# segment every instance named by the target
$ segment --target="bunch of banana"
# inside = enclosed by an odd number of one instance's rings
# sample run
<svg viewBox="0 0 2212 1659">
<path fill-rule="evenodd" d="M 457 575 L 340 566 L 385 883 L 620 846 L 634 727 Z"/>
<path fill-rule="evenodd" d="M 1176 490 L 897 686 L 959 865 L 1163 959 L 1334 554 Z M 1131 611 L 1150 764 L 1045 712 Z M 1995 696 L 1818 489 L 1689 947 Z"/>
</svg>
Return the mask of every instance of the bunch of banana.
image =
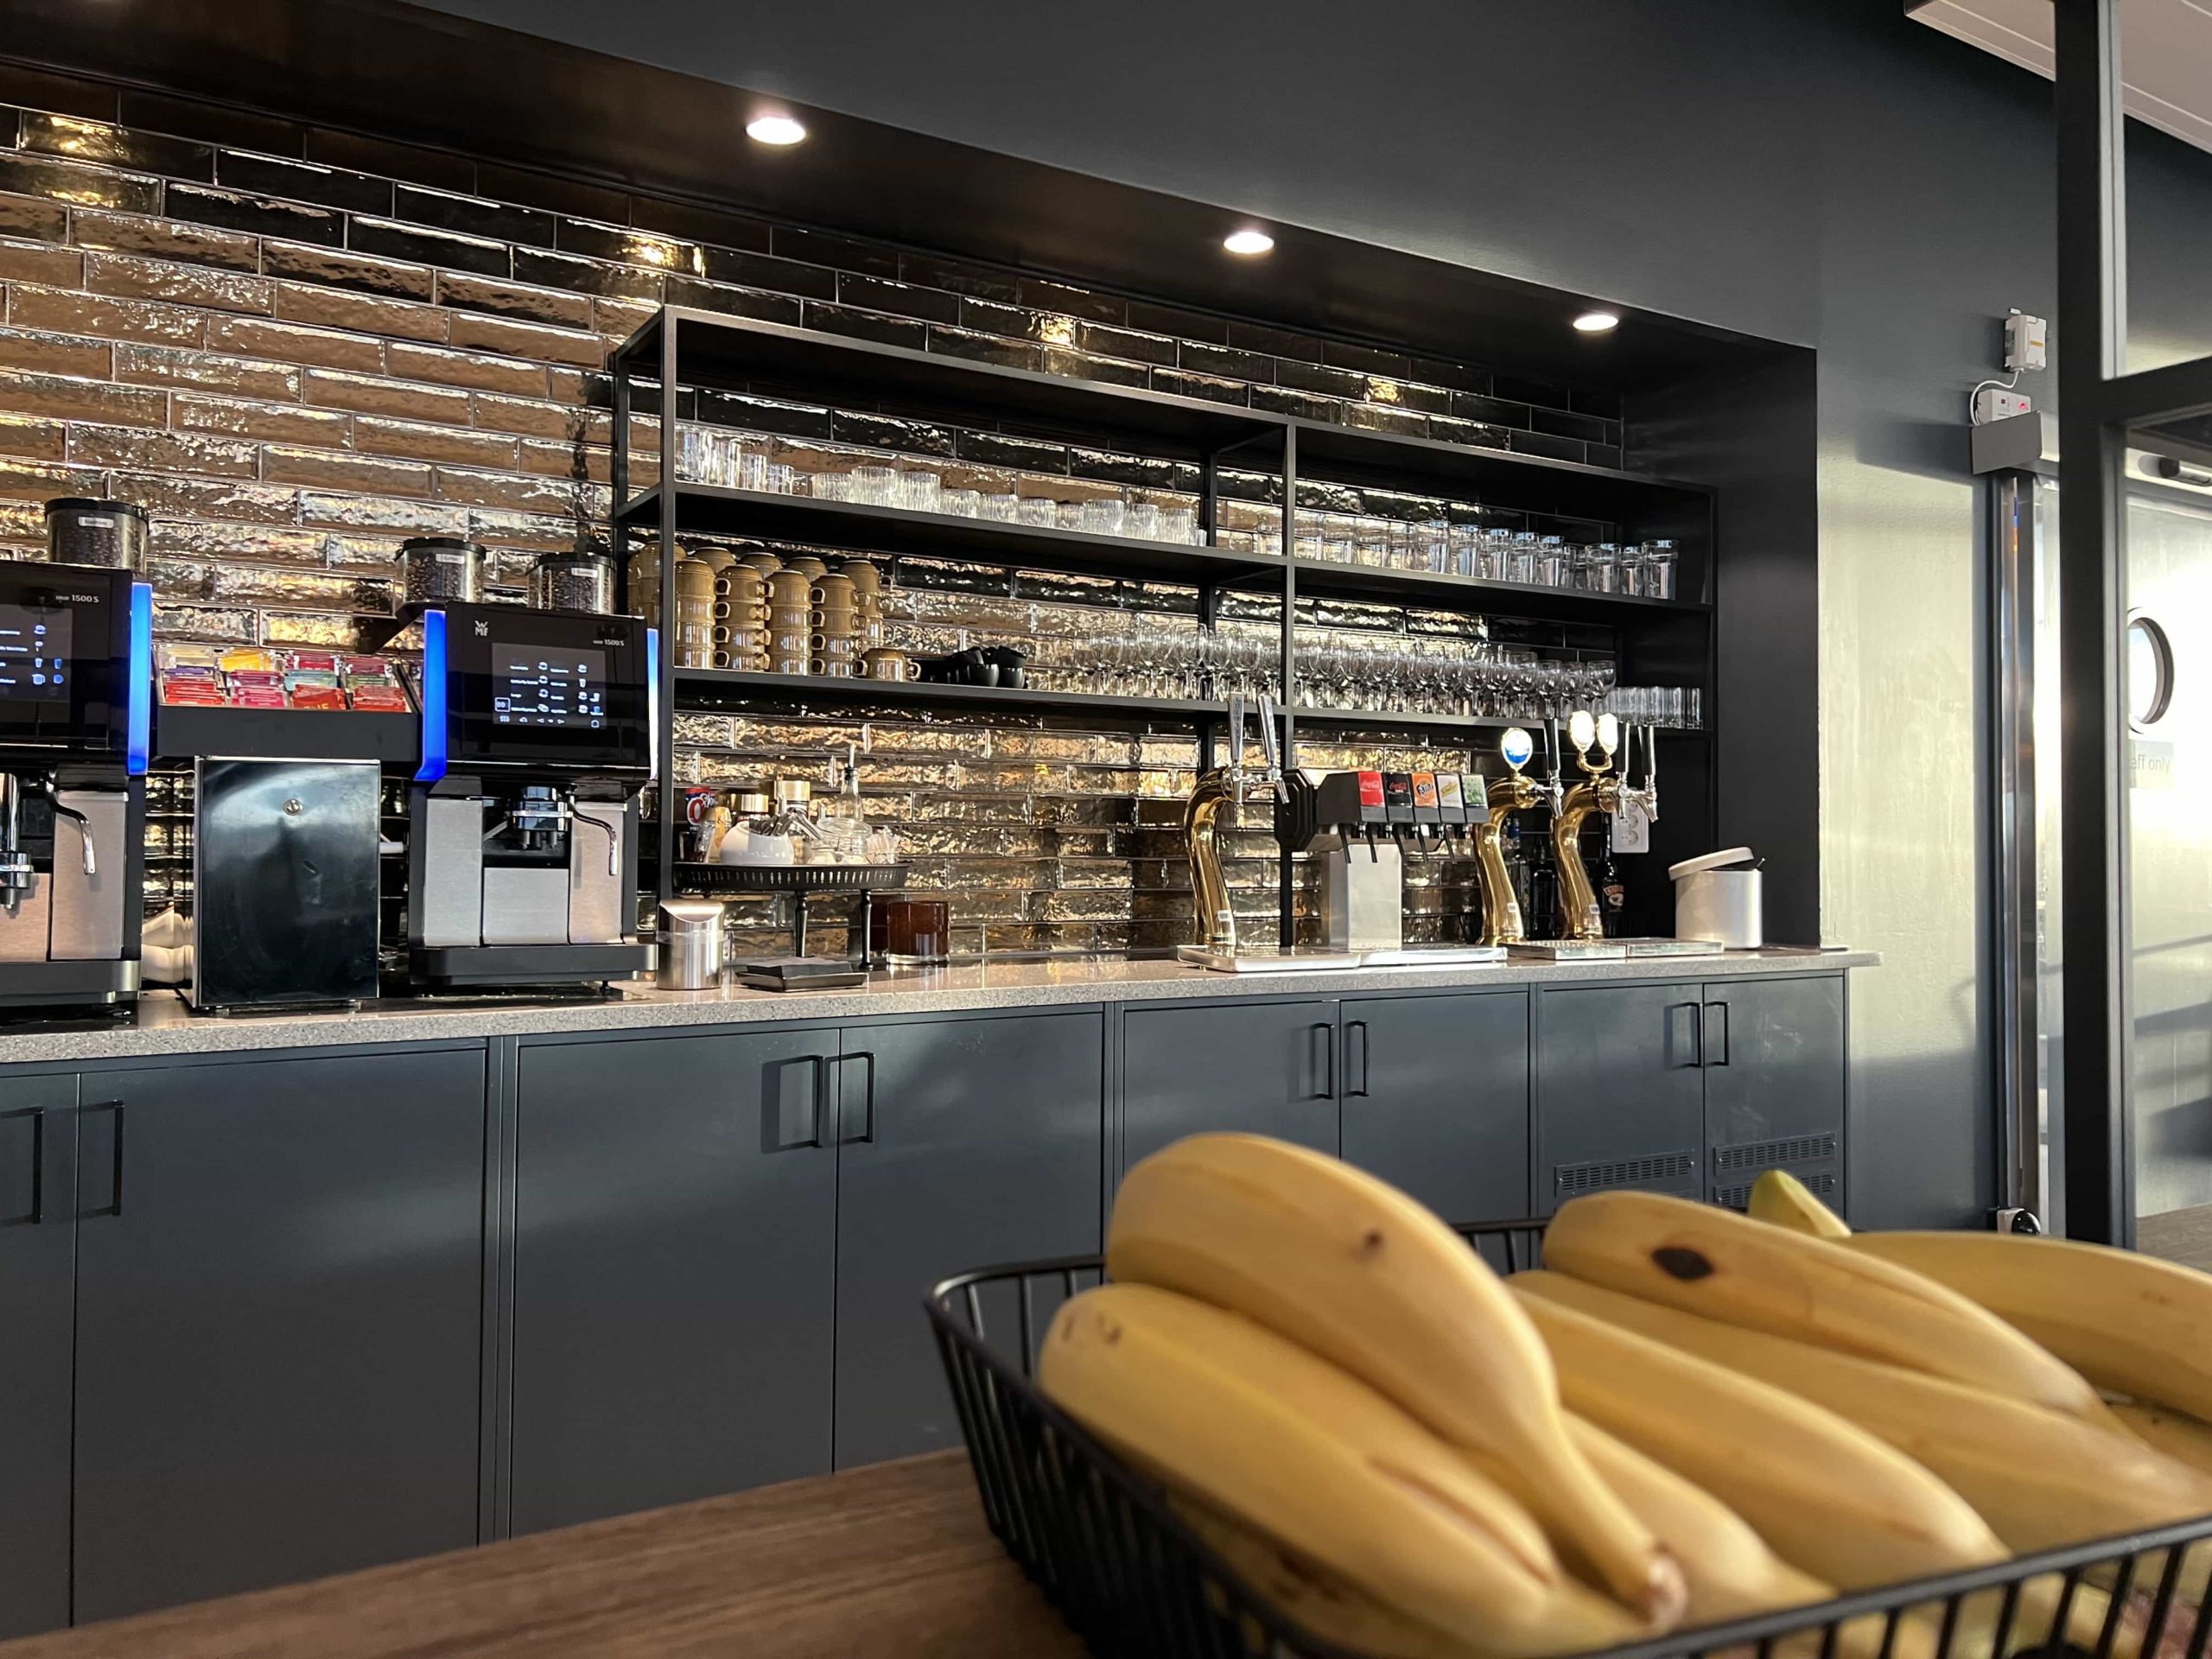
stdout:
<svg viewBox="0 0 2212 1659">
<path fill-rule="evenodd" d="M 1490 1268 L 1439 1217 L 1395 1188 L 1332 1157 L 1250 1135 L 1201 1135 L 1177 1142 L 1132 1168 L 1119 1191 L 1107 1244 L 1107 1269 L 1116 1281 L 1165 1287 L 1247 1316 L 1363 1380 L 1458 1448 L 1483 1456 L 1501 1483 L 1541 1520 L 1573 1560 L 1622 1603 L 1662 1630 L 1681 1618 L 1687 1595 L 1680 1568 L 1649 1528 L 1599 1477 L 1566 1430 L 1550 1358 L 1535 1331 Z"/>
<path fill-rule="evenodd" d="M 2212 1275 L 2130 1251 L 2054 1238 L 1993 1233 L 1910 1231 L 1857 1234 L 1787 1172 L 1773 1171 L 1758 1179 L 1750 1198 L 1751 1217 L 1818 1238 L 1845 1241 L 1856 1252 L 1924 1277 L 1966 1297 L 2038 1344 L 2101 1389 L 2133 1403 L 2114 1407 L 2123 1427 L 2198 1471 L 2212 1474 Z"/>
<path fill-rule="evenodd" d="M 1639 1192 L 1612 1192 L 1574 1199 L 1558 1211 L 1545 1236 L 1547 1264 L 1578 1279 L 1691 1313 L 1916 1370 L 2115 1427 L 2108 1408 L 2081 1373 L 1961 1293 L 1843 1243 L 1818 1238 L 1685 1199 Z"/>
<path fill-rule="evenodd" d="M 1553 1272 L 1516 1274 L 1510 1286 L 1523 1297 L 1556 1303 L 1821 1406 L 1868 1431 L 1928 1469 L 1973 1506 L 2012 1550 L 2027 1553 L 2212 1514 L 2212 1479 L 2130 1437 L 2060 1413 L 1929 1375 L 1688 1314 Z"/>
<path fill-rule="evenodd" d="M 1048 1395 L 1131 1461 L 1219 1514 L 1262 1533 L 1282 1549 L 1426 1632 L 1479 1631 L 1489 1652 L 1510 1659 L 1603 1648 L 1631 1638 L 1642 1627 L 1624 1610 L 1573 1583 L 1528 1514 L 1433 1434 L 1351 1376 L 1242 1316 L 1153 1286 L 1116 1284 L 1089 1291 L 1062 1306 L 1040 1350 L 1038 1379 Z"/>
</svg>

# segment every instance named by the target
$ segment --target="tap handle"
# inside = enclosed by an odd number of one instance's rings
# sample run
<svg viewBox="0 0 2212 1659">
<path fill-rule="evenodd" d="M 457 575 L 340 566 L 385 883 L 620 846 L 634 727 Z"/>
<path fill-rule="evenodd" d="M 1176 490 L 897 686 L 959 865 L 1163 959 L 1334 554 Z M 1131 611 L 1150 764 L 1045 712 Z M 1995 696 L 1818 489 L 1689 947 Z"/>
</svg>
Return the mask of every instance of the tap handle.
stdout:
<svg viewBox="0 0 2212 1659">
<path fill-rule="evenodd" d="M 1279 747 L 1275 723 L 1276 713 L 1272 697 L 1263 693 L 1259 699 L 1259 716 L 1260 735 L 1268 777 L 1278 802 L 1287 802 L 1289 796 L 1284 776 L 1284 760 Z"/>
<path fill-rule="evenodd" d="M 1241 689 L 1230 692 L 1227 701 L 1227 764 L 1230 775 L 1241 787 L 1244 757 L 1246 708 L 1244 696 Z"/>
</svg>

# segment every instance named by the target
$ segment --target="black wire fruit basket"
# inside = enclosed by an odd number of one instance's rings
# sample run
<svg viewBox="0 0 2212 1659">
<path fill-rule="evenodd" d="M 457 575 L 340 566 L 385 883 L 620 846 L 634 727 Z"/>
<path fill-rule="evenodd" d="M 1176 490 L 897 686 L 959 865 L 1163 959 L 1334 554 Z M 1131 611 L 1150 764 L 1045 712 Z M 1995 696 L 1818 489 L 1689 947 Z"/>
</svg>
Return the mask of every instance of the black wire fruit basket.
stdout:
<svg viewBox="0 0 2212 1659">
<path fill-rule="evenodd" d="M 961 1421 L 987 1521 L 1004 1547 L 1099 1659 L 1369 1659 L 1308 1635 L 1243 1580 L 1176 1515 L 1163 1488 L 1109 1452 L 1046 1398 L 1032 1381 L 1040 1342 L 1060 1304 L 1103 1281 L 1102 1259 L 1090 1256 L 984 1268 L 943 1281 L 925 1303 Z M 2212 1560 L 2212 1516 L 2155 1530 L 2115 1537 L 1719 1625 L 1681 1630 L 1605 1652 L 1611 1659 L 2021 1659 L 2022 1656 L 2087 1656 L 2090 1659 L 2206 1659 L 2212 1646 L 2212 1596 L 2198 1596 Z M 1460 1228 L 1478 1253 L 1502 1273 L 1540 1266 L 1543 1223 L 1523 1221 Z M 2092 1633 L 2076 1612 L 2094 1592 L 2108 1596 L 2107 1612 Z M 1481 1632 L 1463 1632 L 1471 1647 L 1482 1647 Z"/>
</svg>

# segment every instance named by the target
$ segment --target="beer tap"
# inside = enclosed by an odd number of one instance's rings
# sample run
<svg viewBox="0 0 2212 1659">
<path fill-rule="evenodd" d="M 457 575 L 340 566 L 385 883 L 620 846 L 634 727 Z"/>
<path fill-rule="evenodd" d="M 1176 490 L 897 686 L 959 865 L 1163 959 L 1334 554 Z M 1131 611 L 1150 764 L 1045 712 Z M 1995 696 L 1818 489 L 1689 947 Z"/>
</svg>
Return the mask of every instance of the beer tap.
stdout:
<svg viewBox="0 0 2212 1659">
<path fill-rule="evenodd" d="M 1514 726 L 1501 734 L 1500 754 L 1507 768 L 1505 775 L 1489 780 L 1485 793 L 1490 817 L 1474 830 L 1476 849 L 1482 871 L 1484 929 L 1481 943 L 1489 945 L 1510 945 L 1525 939 L 1523 917 L 1503 861 L 1500 840 L 1508 813 L 1529 810 L 1545 803 L 1544 788 L 1522 771 L 1533 756 L 1533 741 L 1528 730 Z"/>
<path fill-rule="evenodd" d="M 1605 938 L 1601 910 L 1581 857 L 1580 841 L 1583 825 L 1592 812 L 1618 813 L 1623 801 L 1623 779 L 1612 770 L 1621 734 L 1618 720 L 1609 713 L 1594 721 L 1586 710 L 1576 710 L 1570 718 L 1568 737 L 1583 780 L 1567 791 L 1560 809 L 1555 812 L 1551 832 L 1554 862 L 1561 886 L 1566 940 L 1594 941 Z M 1589 753 L 1594 744 L 1604 758 L 1593 763 Z"/>
<path fill-rule="evenodd" d="M 1259 698 L 1260 739 L 1266 767 L 1265 778 L 1278 804 L 1288 804 L 1289 793 L 1285 776 L 1286 767 L 1294 764 L 1294 760 L 1279 747 L 1276 727 L 1276 711 L 1272 697 L 1263 692 Z"/>
</svg>

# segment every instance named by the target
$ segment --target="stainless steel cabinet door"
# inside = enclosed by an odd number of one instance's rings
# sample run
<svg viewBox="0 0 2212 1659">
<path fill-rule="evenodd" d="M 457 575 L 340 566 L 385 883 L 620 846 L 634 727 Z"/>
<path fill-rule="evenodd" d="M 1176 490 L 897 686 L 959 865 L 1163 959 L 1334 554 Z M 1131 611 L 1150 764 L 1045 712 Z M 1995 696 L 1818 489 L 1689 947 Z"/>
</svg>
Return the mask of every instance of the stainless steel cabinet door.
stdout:
<svg viewBox="0 0 2212 1659">
<path fill-rule="evenodd" d="M 1451 1222 L 1520 1219 L 1529 1212 L 1529 1070 L 1528 994 L 1516 989 L 1477 994 L 1346 1000 L 1341 1006 L 1342 1086 L 1341 1135 L 1343 1157 L 1400 1186 Z"/>
<path fill-rule="evenodd" d="M 1536 993 L 1538 1042 L 1536 1060 L 1537 1212 L 1545 1216 L 1580 1192 L 1617 1187 L 1650 1189 L 1695 1198 L 1703 1197 L 1704 1086 L 1700 1050 L 1703 988 L 1696 983 L 1540 989 Z"/>
<path fill-rule="evenodd" d="M 1834 1207 L 1843 1208 L 1843 1140 L 1846 1094 L 1845 987 L 1840 976 L 1712 984 L 1704 992 L 1702 1046 L 1710 1201 L 1740 1208 L 1748 1201 L 1750 1185 L 1767 1168 L 1788 1168 Z"/>
<path fill-rule="evenodd" d="M 1336 1008 L 1329 1000 L 1243 1002 L 1200 1007 L 1130 1007 L 1123 1020 L 1122 1168 L 1185 1135 L 1202 1130 L 1236 1130 L 1269 1135 L 1334 1154 L 1339 1150 Z"/>
<path fill-rule="evenodd" d="M 524 1046 L 519 1065 L 512 1328 L 512 1528 L 520 1533 L 823 1471 L 830 1467 L 836 1160 L 827 1102 L 835 1031 Z"/>
<path fill-rule="evenodd" d="M 80 1098 L 75 1442 L 74 1612 L 79 1623 L 468 1545 L 477 1538 L 486 1065 L 481 1050 L 251 1061 L 85 1076 Z"/>
<path fill-rule="evenodd" d="M 847 1028 L 838 1071 L 836 1464 L 842 1468 L 960 1445 L 961 1433 L 921 1304 L 929 1285 L 957 1272 L 998 1263 L 1095 1252 L 1101 1248 L 1103 1018 L 1088 1012 Z"/>
<path fill-rule="evenodd" d="M 74 1287 L 76 1077 L 65 1076 L 0 1078 L 0 1639 L 65 1625 L 69 1618 L 72 1386 Z"/>
</svg>

